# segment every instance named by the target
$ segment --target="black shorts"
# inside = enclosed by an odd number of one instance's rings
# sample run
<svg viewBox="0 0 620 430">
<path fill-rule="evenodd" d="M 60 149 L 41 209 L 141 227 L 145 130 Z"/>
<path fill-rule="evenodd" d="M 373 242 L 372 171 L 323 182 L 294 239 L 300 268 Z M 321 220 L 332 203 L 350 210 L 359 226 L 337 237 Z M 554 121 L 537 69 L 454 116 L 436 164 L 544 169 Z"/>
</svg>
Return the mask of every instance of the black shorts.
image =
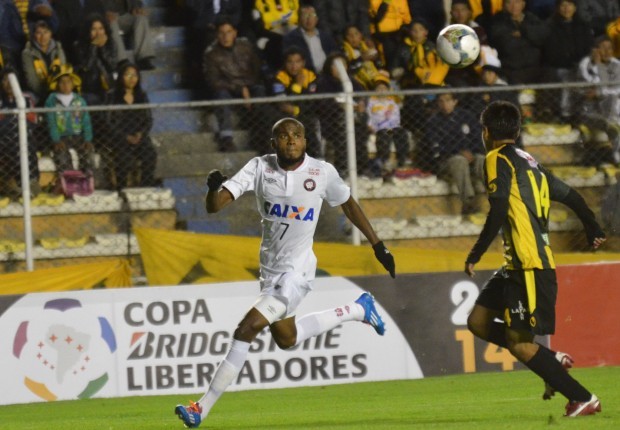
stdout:
<svg viewBox="0 0 620 430">
<path fill-rule="evenodd" d="M 487 308 L 500 311 L 507 326 L 515 330 L 525 330 L 537 335 L 553 334 L 555 330 L 555 308 L 557 293 L 557 284 L 556 273 L 554 269 L 507 270 L 503 268 L 495 273 L 483 287 L 476 301 L 480 305 Z"/>
</svg>

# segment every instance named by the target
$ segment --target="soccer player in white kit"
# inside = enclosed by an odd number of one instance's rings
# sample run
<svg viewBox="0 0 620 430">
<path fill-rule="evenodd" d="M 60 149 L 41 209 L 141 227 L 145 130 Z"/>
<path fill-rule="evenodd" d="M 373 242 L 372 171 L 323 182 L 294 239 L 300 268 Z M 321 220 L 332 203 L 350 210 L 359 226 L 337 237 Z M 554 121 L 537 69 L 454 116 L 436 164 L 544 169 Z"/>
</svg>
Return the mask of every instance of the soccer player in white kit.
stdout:
<svg viewBox="0 0 620 430">
<path fill-rule="evenodd" d="M 207 213 L 216 213 L 248 191 L 255 191 L 258 209 L 262 217 L 262 239 L 260 249 L 260 296 L 236 328 L 228 353 L 218 368 L 207 391 L 198 402 L 190 402 L 190 406 L 176 405 L 175 412 L 187 428 L 198 427 L 220 396 L 235 379 L 243 366 L 252 341 L 268 325 L 277 346 L 287 349 L 349 321 L 359 321 L 371 325 L 380 336 L 385 332 L 384 324 L 375 307 L 373 297 L 366 292 L 349 304 L 332 309 L 307 315 L 296 321 L 295 310 L 312 288 L 317 262 L 312 249 L 314 235 L 323 199 L 333 206 L 340 205 L 348 219 L 364 234 L 373 247 L 376 257 L 390 274 L 395 278 L 395 265 L 393 257 L 378 237 L 359 205 L 350 195 L 350 190 L 331 164 L 312 158 L 305 153 L 306 147 L 304 125 L 294 118 L 284 118 L 273 124 L 271 144 L 276 153 L 253 158 L 229 180 L 218 170 L 211 171 L 206 182 L 209 188 L 206 198 Z"/>
</svg>

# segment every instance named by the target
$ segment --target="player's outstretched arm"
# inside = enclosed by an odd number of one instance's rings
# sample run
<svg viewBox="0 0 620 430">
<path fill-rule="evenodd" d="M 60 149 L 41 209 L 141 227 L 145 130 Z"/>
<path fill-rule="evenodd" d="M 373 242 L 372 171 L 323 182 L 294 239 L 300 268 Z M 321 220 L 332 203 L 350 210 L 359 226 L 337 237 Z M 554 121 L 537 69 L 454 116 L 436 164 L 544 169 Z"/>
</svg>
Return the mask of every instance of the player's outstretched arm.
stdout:
<svg viewBox="0 0 620 430">
<path fill-rule="evenodd" d="M 207 177 L 207 181 L 208 191 L 205 198 L 205 204 L 207 213 L 216 213 L 234 200 L 234 199 L 230 191 L 225 188 L 221 188 L 222 183 L 229 179 L 218 170 L 212 170 Z"/>
<path fill-rule="evenodd" d="M 594 214 L 580 194 L 571 187 L 566 196 L 558 200 L 560 202 L 571 208 L 580 219 L 584 227 L 588 243 L 594 250 L 598 249 L 606 240 L 606 236 L 596 219 Z"/>
<path fill-rule="evenodd" d="M 395 264 L 393 256 L 378 237 L 369 221 L 359 205 L 352 196 L 346 202 L 342 204 L 342 208 L 345 215 L 364 235 L 372 245 L 376 258 L 390 274 L 392 278 L 395 278 Z"/>
</svg>

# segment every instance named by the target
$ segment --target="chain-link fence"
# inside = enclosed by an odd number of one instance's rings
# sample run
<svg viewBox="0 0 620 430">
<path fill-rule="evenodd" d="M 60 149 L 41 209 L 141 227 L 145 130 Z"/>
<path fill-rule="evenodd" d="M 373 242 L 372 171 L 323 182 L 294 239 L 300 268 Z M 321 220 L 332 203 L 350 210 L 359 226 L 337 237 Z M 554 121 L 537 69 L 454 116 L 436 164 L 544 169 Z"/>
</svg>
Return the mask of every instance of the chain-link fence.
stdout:
<svg viewBox="0 0 620 430">
<path fill-rule="evenodd" d="M 488 208 L 482 178 L 483 146 L 480 139 L 479 114 L 490 101 L 501 99 L 519 104 L 523 117 L 523 132 L 519 140 L 527 152 L 582 194 L 610 235 L 617 234 L 620 193 L 615 191 L 620 153 L 617 94 L 614 117 L 604 108 L 610 97 L 605 87 L 577 84 L 521 87 L 439 88 L 409 91 L 354 93 L 351 116 L 346 117 L 347 98 L 344 93 L 252 99 L 252 103 L 241 100 L 122 106 L 99 106 L 25 110 L 29 158 L 24 158 L 31 195 L 30 205 L 22 200 L 24 184 L 20 168 L 18 109 L 0 112 L 0 133 L 3 144 L 0 197 L 0 259 L 3 271 L 24 270 L 27 257 L 25 236 L 31 234 L 33 260 L 41 267 L 123 255 L 133 258 L 140 256 L 133 228 L 148 227 L 258 236 L 260 226 L 253 199 L 245 196 L 234 208 L 208 217 L 204 209 L 205 177 L 210 170 L 217 167 L 230 176 L 256 154 L 270 152 L 270 128 L 277 119 L 294 115 L 305 124 L 308 154 L 331 162 L 348 181 L 382 239 L 401 246 L 468 251 L 482 227 Z M 551 213 L 551 241 L 556 251 L 581 251 L 587 249 L 578 219 L 560 204 Z M 316 240 L 350 241 L 351 230 L 339 210 L 325 209 Z M 356 169 L 349 170 L 347 141 L 355 151 Z M 618 245 L 611 240 L 607 249 L 618 250 Z"/>
</svg>

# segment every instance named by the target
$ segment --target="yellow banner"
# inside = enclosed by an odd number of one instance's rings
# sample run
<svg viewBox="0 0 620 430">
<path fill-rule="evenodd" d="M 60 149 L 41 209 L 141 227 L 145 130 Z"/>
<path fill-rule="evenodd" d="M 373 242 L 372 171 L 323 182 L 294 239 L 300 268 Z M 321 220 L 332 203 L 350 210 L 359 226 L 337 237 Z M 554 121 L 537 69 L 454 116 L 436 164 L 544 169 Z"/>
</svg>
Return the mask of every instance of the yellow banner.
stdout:
<svg viewBox="0 0 620 430">
<path fill-rule="evenodd" d="M 22 294 L 38 292 L 44 292 L 78 290 L 107 287 L 111 288 L 131 286 L 131 275 L 129 263 L 125 260 L 119 259 L 105 262 L 58 267 L 36 270 L 32 272 L 21 272 L 0 275 L 0 294 Z"/>
<path fill-rule="evenodd" d="M 149 285 L 171 285 L 252 280 L 258 278 L 259 238 L 224 235 L 201 234 L 189 232 L 141 228 L 135 230 L 140 246 L 142 259 Z M 314 250 L 318 260 L 318 275 L 349 276 L 357 276 L 383 274 L 388 274 L 376 259 L 369 245 L 356 246 L 344 244 L 324 243 L 314 243 Z M 397 273 L 414 273 L 460 271 L 464 269 L 466 253 L 459 251 L 427 250 L 399 247 L 389 247 L 395 258 Z M 598 262 L 604 259 L 598 254 L 560 254 L 555 256 L 557 264 L 575 264 L 587 262 Z M 502 266 L 503 260 L 501 253 L 487 253 L 476 268 L 480 270 L 491 270 Z M 606 260 L 620 260 L 620 254 L 605 254 Z"/>
</svg>

